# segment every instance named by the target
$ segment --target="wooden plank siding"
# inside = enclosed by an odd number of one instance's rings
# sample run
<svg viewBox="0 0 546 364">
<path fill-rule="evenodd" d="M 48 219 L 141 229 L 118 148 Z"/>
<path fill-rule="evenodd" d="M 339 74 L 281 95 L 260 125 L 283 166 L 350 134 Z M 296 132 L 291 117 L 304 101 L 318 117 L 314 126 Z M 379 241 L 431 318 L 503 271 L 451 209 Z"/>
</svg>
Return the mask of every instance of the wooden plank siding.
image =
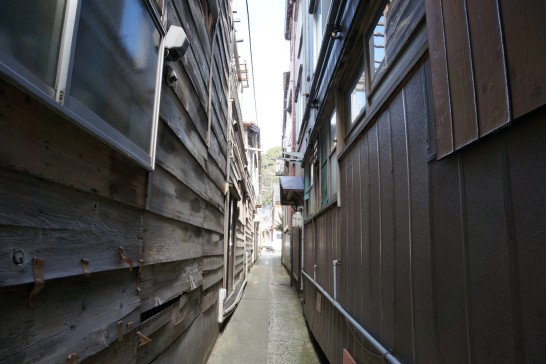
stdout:
<svg viewBox="0 0 546 364">
<path fill-rule="evenodd" d="M 403 24 L 397 52 L 368 85 L 366 110 L 337 137 L 339 176 L 338 204 L 320 206 L 320 201 L 310 201 L 304 219 L 304 270 L 355 320 L 402 363 L 459 363 L 492 362 L 523 363 L 541 361 L 545 354 L 546 326 L 544 322 L 545 282 L 546 190 L 544 182 L 546 175 L 546 120 L 544 67 L 539 65 L 546 53 L 544 21 L 546 10 L 539 0 L 527 2 L 497 0 L 417 1 L 396 1 Z M 383 3 L 350 1 L 337 2 L 335 24 L 341 26 L 341 38 L 326 41 L 326 59 L 310 66 L 317 81 L 308 97 L 319 100 L 319 109 L 305 111 L 296 149 L 310 155 L 323 120 L 329 119 L 334 104 L 339 121 L 347 119 L 351 78 L 355 63 L 363 57 L 361 44 L 374 28 Z M 344 348 L 360 363 L 386 361 L 309 280 L 304 278 L 304 313 L 311 331 L 331 363 L 342 363 Z M 332 262 L 338 259 L 336 290 L 334 295 Z"/>
<path fill-rule="evenodd" d="M 373 125 L 358 138 L 340 161 L 342 207 L 327 210 L 305 224 L 306 271 L 312 275 L 313 267 L 317 263 L 317 282 L 331 294 L 331 271 L 325 274 L 321 267 L 331 261 L 330 251 L 323 243 L 337 233 L 341 238 L 341 261 L 337 298 L 344 308 L 402 362 L 514 362 L 520 359 L 541 357 L 543 350 L 538 343 L 546 337 L 545 326 L 535 320 L 543 310 L 543 291 L 532 290 L 531 284 L 544 285 L 543 267 L 538 262 L 546 257 L 546 248 L 536 245 L 545 231 L 543 174 L 544 156 L 540 149 L 546 141 L 545 110 L 530 115 L 518 125 L 502 131 L 498 136 L 469 147 L 456 155 L 439 161 L 430 160 L 429 127 L 431 123 L 428 86 L 429 61 L 421 64 Z M 366 351 L 359 347 L 363 339 L 346 326 L 345 321 L 323 297 L 318 313 L 314 286 L 306 283 L 304 309 L 310 328 L 331 362 L 341 362 L 341 348 L 347 348 L 359 362 L 372 359 Z M 327 220 L 339 214 L 342 221 L 332 226 Z M 517 244 L 523 240 L 533 253 Z M 355 181 L 364 188 L 355 188 Z"/>
<path fill-rule="evenodd" d="M 542 106 L 546 103 L 546 71 L 541 61 L 546 47 L 546 40 L 543 36 L 546 32 L 546 25 L 543 20 L 546 16 L 546 10 L 543 3 L 538 0 L 522 2 L 517 1 L 498 0 L 497 6 L 501 15 L 501 23 L 504 31 L 505 53 L 505 62 L 509 78 L 511 102 L 513 117 L 517 118 Z"/>
<path fill-rule="evenodd" d="M 540 107 L 546 103 L 546 93 L 544 89 L 546 73 L 539 60 L 546 46 L 546 40 L 541 36 L 546 30 L 543 20 L 546 15 L 546 10 L 539 0 L 526 3 L 496 0 L 480 1 L 461 1 L 426 1 L 429 39 L 431 56 L 438 150 L 438 157 L 442 157 L 508 124 L 519 117 Z"/>
<path fill-rule="evenodd" d="M 154 171 L 148 171 L 73 123 L 61 112 L 37 100 L 31 91 L 15 85 L 10 75 L 0 74 L 0 250 L 4 258 L 0 266 L 0 318 L 3 322 L 0 337 L 0 362 L 17 363 L 45 362 L 64 363 L 72 352 L 78 362 L 121 362 L 125 363 L 178 362 L 201 363 L 205 361 L 219 333 L 218 314 L 219 289 L 224 285 L 224 237 L 226 182 L 230 168 L 230 182 L 237 182 L 235 172 L 245 164 L 244 138 L 231 128 L 231 120 L 243 121 L 230 66 L 234 44 L 231 3 L 227 1 L 209 2 L 211 14 L 204 14 L 198 1 L 175 0 L 166 2 L 166 29 L 175 24 L 184 30 L 191 45 L 179 61 L 164 61 L 177 73 L 177 82 L 171 86 L 162 83 Z M 240 203 L 244 219 L 236 222 L 235 279 L 242 277 L 244 252 L 252 253 L 254 246 L 254 206 L 246 200 Z M 248 173 L 239 173 L 241 196 L 251 194 Z M 31 290 L 39 286 L 42 274 L 45 283 L 32 302 L 36 307 L 29 308 Z M 42 272 L 34 267 L 35 257 L 43 261 Z M 148 337 L 152 341 L 140 346 L 140 335 Z M 209 15 L 213 17 L 212 30 L 208 28 Z M 242 151 L 232 154 L 232 144 Z"/>
</svg>

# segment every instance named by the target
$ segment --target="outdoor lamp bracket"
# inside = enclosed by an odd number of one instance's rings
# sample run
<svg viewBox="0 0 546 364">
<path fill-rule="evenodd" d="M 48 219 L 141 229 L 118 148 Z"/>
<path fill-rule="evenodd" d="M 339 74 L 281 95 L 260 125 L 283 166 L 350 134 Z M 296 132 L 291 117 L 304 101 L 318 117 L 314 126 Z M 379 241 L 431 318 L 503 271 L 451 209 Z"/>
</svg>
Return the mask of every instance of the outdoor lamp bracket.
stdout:
<svg viewBox="0 0 546 364">
<path fill-rule="evenodd" d="M 165 49 L 165 59 L 168 61 L 176 61 L 180 59 L 185 53 L 189 45 L 189 41 L 183 29 L 179 26 L 171 25 L 165 37 L 164 47 Z"/>
</svg>

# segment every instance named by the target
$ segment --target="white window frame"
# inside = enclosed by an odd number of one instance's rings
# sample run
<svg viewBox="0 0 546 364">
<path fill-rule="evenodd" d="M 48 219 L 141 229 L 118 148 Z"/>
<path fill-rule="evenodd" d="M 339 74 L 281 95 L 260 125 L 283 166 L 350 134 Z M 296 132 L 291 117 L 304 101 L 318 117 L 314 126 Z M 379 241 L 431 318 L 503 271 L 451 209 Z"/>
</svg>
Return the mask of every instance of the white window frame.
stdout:
<svg viewBox="0 0 546 364">
<path fill-rule="evenodd" d="M 121 132 L 117 130 L 93 112 L 67 107 L 64 102 L 71 97 L 65 94 L 67 85 L 70 81 L 71 73 L 71 63 L 75 53 L 75 38 L 74 34 L 77 22 L 80 18 L 80 12 L 82 0 L 66 0 L 66 6 L 63 21 L 63 28 L 61 32 L 61 38 L 55 84 L 53 89 L 21 64 L 17 60 L 13 61 L 0 56 L 0 72 L 6 75 L 25 89 L 43 101 L 50 107 L 61 113 L 76 124 L 105 142 L 150 171 L 154 169 L 161 87 L 164 52 L 164 41 L 166 33 L 164 26 L 165 14 L 159 13 L 163 10 L 162 1 L 152 0 L 138 0 L 146 9 L 156 28 L 159 40 L 154 100 L 151 126 L 149 131 L 150 141 L 148 150 L 143 149 Z"/>
</svg>

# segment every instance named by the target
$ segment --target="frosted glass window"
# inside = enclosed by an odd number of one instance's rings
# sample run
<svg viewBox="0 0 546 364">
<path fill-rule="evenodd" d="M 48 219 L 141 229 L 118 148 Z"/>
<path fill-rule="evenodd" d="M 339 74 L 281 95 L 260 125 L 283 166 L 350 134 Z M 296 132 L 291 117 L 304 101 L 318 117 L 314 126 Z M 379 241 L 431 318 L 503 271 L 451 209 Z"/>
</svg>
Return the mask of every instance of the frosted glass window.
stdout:
<svg viewBox="0 0 546 364">
<path fill-rule="evenodd" d="M 153 21 L 143 3 L 138 0 L 95 1 L 91 0 L 82 0 L 81 13 L 78 26 L 72 76 L 69 94 L 82 104 L 145 151 L 150 150 L 156 87 L 156 83 L 159 42 L 160 37 Z"/>
<path fill-rule="evenodd" d="M 0 1 L 0 53 L 11 58 L 16 61 L 31 73 L 51 87 L 55 87 L 60 43 L 66 0 L 17 0 L 13 1 Z M 24 13 L 24 18 L 20 17 Z"/>
</svg>

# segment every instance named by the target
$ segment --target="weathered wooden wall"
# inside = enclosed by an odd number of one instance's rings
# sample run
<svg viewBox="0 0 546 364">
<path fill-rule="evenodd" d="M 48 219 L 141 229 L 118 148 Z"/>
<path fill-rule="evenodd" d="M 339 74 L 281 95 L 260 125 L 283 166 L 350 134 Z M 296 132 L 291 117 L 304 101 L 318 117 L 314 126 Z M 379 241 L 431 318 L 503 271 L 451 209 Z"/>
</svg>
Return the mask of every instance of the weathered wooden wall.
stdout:
<svg viewBox="0 0 546 364">
<path fill-rule="evenodd" d="M 148 172 L 4 80 L 0 80 L 0 248 L 4 258 L 0 265 L 0 362 L 66 362 L 68 355 L 90 362 L 203 362 L 218 335 L 217 312 L 218 290 L 222 287 L 224 243 L 224 192 L 226 179 L 228 147 L 228 91 L 232 45 L 231 12 L 229 1 L 209 2 L 213 19 L 217 20 L 216 31 L 207 29 L 208 18 L 197 1 L 174 0 L 167 5 L 168 23 L 183 26 L 191 45 L 181 60 L 170 63 L 179 77 L 175 86 L 162 86 L 155 171 Z M 238 222 L 237 273 L 243 271 L 242 258 L 253 234 L 252 214 L 250 210 L 250 221 Z M 33 257 L 42 259 L 45 284 L 34 301 L 35 308 L 26 307 L 38 273 L 33 269 Z M 119 256 L 118 247 L 123 247 L 123 255 L 135 261 L 133 269 Z M 137 331 L 152 340 L 140 348 Z M 90 275 L 85 274 L 81 259 L 88 259 Z"/>
<path fill-rule="evenodd" d="M 443 66 L 453 92 L 435 88 L 437 74 L 432 66 L 439 50 L 430 41 L 428 53 L 409 43 L 399 59 L 409 62 L 392 70 L 375 94 L 379 105 L 372 105 L 360 125 L 355 126 L 346 136 L 347 145 L 340 157 L 340 207 L 329 205 L 305 221 L 305 271 L 334 297 L 332 259 L 342 260 L 337 272 L 337 300 L 356 320 L 403 363 L 537 362 L 545 356 L 546 327 L 544 321 L 546 297 L 542 288 L 546 285 L 544 266 L 546 248 L 543 242 L 546 235 L 546 153 L 546 110 L 543 104 L 543 70 L 535 67 L 535 56 L 528 60 L 532 76 L 514 68 L 514 54 L 500 60 L 509 62 L 501 67 L 484 67 L 498 43 L 498 28 L 490 43 L 479 49 L 486 40 L 477 38 L 468 44 L 446 30 L 446 44 L 476 48 L 471 58 L 455 49 L 448 50 L 448 61 Z M 360 362 L 384 362 L 367 341 L 352 328 L 333 306 L 306 279 L 304 312 L 312 331 L 331 363 L 342 363 L 342 349 L 346 348 Z M 477 37 L 485 28 L 459 26 L 468 21 L 479 27 L 486 27 L 497 12 L 481 12 L 476 8 L 498 6 L 496 1 L 456 8 L 457 2 L 429 2 L 444 8 L 444 21 L 453 23 L 449 31 L 469 32 Z M 530 53 L 521 53 L 518 65 L 533 54 L 544 54 L 546 48 L 536 46 L 542 25 L 527 10 L 506 14 L 507 3 L 500 1 L 503 18 L 497 18 L 505 28 L 506 48 L 514 38 L 514 31 L 508 29 L 512 21 L 528 18 L 532 35 L 519 40 L 525 44 L 534 44 Z M 442 98 L 451 103 L 449 130 L 459 133 L 470 124 L 483 133 L 459 143 L 447 154 L 438 151 L 444 109 L 437 107 Z M 525 95 L 531 90 L 516 91 L 518 82 L 536 84 L 530 100 Z M 474 67 L 482 67 L 475 79 L 461 68 L 470 61 Z M 343 73 L 351 60 L 349 55 L 335 72 Z M 324 97 L 336 92 L 325 80 Z M 507 110 L 500 110 L 509 102 L 508 125 L 504 125 Z M 479 14 L 484 14 L 483 24 L 476 24 Z M 435 28 L 438 17 L 426 24 Z M 506 81 L 505 70 L 516 82 Z M 475 100 L 467 104 L 458 101 L 469 98 Z M 492 127 L 479 126 L 479 119 Z M 539 12 L 537 0 L 531 7 Z M 468 87 L 470 94 L 457 87 Z M 417 31 L 415 39 L 425 34 Z"/>
<path fill-rule="evenodd" d="M 426 0 L 433 84 L 436 91 L 434 100 L 437 122 L 438 156 L 445 156 L 507 124 L 546 103 L 546 71 L 541 61 L 546 45 L 546 41 L 542 35 L 546 33 L 546 24 L 543 19 L 545 13 L 544 4 L 539 1 L 519 2 L 499 0 L 477 1 L 454 1 L 446 2 Z"/>
<path fill-rule="evenodd" d="M 429 161 L 435 145 L 428 143 L 431 120 L 427 98 L 428 62 L 425 62 L 396 96 L 385 111 L 340 162 L 342 181 L 342 207 L 331 209 L 306 224 L 305 271 L 312 275 L 315 263 L 317 281 L 333 296 L 332 259 L 341 259 L 342 263 L 338 270 L 337 293 L 340 304 L 402 362 L 516 362 L 523 359 L 533 361 L 544 354 L 542 343 L 546 336 L 546 331 L 539 318 L 544 312 L 544 292 L 534 288 L 546 285 L 542 262 L 546 257 L 542 239 L 546 231 L 544 178 L 546 161 L 543 151 L 546 140 L 546 110 L 542 109 L 518 121 L 516 125 L 447 159 Z M 341 362 L 341 347 L 346 347 L 359 360 L 373 360 L 360 343 L 364 339 L 352 333 L 341 316 L 322 298 L 322 314 L 316 310 L 316 291 L 312 285 L 306 284 L 305 311 L 311 330 L 332 362 Z"/>
</svg>

